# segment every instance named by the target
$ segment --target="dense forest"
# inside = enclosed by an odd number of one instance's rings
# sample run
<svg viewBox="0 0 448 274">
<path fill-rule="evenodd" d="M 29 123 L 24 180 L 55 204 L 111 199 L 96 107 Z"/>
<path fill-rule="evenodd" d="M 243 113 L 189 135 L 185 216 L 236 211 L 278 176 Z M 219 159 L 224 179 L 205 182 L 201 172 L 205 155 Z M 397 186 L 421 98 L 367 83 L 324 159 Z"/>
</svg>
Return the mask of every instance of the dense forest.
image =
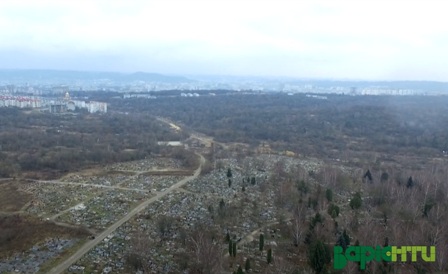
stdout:
<svg viewBox="0 0 448 274">
<path fill-rule="evenodd" d="M 261 141 L 269 141 L 281 149 L 288 149 L 301 153 L 319 156 L 332 154 L 334 158 L 342 150 L 361 151 L 394 152 L 409 155 L 441 155 L 443 150 L 448 150 L 448 132 L 444 129 L 448 128 L 448 97 L 412 96 L 342 96 L 338 95 L 328 96 L 327 100 L 318 99 L 301 95 L 268 94 L 260 95 L 205 96 L 194 98 L 173 97 L 154 100 L 144 100 L 134 99 L 114 101 L 112 107 L 124 110 L 135 110 L 172 118 L 198 131 L 215 137 L 217 141 L 230 142 L 241 142 L 257 144 Z"/>
<path fill-rule="evenodd" d="M 299 154 L 319 157 L 338 158 L 346 160 L 361 156 L 355 153 L 370 152 L 414 156 L 441 157 L 448 148 L 448 98 L 424 96 L 354 96 L 328 95 L 326 100 L 300 95 L 270 94 L 248 95 L 219 92 L 217 96 L 202 96 L 193 98 L 177 97 L 166 97 L 153 100 L 109 98 L 112 112 L 105 115 L 91 115 L 84 113 L 57 115 L 6 108 L 0 109 L 0 177 L 13 176 L 21 171 L 44 170 L 66 171 L 93 164 L 101 164 L 142 158 L 158 150 L 155 142 L 163 140 L 178 140 L 183 138 L 155 120 L 155 116 L 168 117 L 190 128 L 214 137 L 221 142 L 242 142 L 255 145 L 267 140 L 276 150 L 290 150 Z"/>
<path fill-rule="evenodd" d="M 448 149 L 448 133 L 444 130 L 448 125 L 448 98 L 443 97 L 407 96 L 394 97 L 390 96 L 328 96 L 328 100 L 324 100 L 297 95 L 291 96 L 280 94 L 270 95 L 250 95 L 214 96 L 191 98 L 174 97 L 155 100 L 147 100 L 129 99 L 123 107 L 123 101 L 118 101 L 116 107 L 120 108 L 134 109 L 172 118 L 207 134 L 214 136 L 221 141 L 240 141 L 244 142 L 261 141 L 278 141 L 292 144 L 311 140 L 314 144 L 316 139 L 337 148 L 343 148 L 348 145 L 345 135 L 360 141 L 360 145 L 377 145 L 387 149 L 391 147 L 422 148 L 441 150 Z"/>
<path fill-rule="evenodd" d="M 159 149 L 156 141 L 177 140 L 182 137 L 146 114 L 123 114 L 91 115 L 82 113 L 58 115 L 28 111 L 10 108 L 0 108 L 0 176 L 5 177 L 15 176 L 24 171 L 37 171 L 64 172 L 96 164 L 103 164 L 144 158 L 152 153 L 157 153 Z"/>
<path fill-rule="evenodd" d="M 303 95 L 265 94 L 263 95 L 236 95 L 204 96 L 193 98 L 176 97 L 153 100 L 132 99 L 112 101 L 112 107 L 120 110 L 145 112 L 170 118 L 196 130 L 215 137 L 218 141 L 229 142 L 241 142 L 257 144 L 261 141 L 269 141 L 278 148 L 292 150 L 300 153 L 318 156 L 325 155 L 335 157 L 342 151 L 362 151 L 393 152 L 411 155 L 441 155 L 443 150 L 448 150 L 448 97 L 412 96 L 354 96 L 328 95 L 326 100 L 309 97 Z"/>
</svg>

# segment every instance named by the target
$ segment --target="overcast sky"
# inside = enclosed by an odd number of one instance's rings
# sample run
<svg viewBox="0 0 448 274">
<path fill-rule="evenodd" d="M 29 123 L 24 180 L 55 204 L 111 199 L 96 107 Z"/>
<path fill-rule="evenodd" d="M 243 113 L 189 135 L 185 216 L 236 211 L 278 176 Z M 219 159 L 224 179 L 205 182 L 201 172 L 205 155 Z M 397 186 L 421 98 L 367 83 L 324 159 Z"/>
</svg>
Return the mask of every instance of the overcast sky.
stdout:
<svg viewBox="0 0 448 274">
<path fill-rule="evenodd" d="M 234 0 L 220 1 L 173 1 L 134 1 L 92 0 L 86 1 L 0 0 L 0 68 L 32 68 L 135 72 L 140 71 L 174 74 L 216 74 L 309 77 L 339 79 L 428 80 L 448 81 L 448 24 L 445 1 L 341 1 L 277 1 Z"/>
</svg>

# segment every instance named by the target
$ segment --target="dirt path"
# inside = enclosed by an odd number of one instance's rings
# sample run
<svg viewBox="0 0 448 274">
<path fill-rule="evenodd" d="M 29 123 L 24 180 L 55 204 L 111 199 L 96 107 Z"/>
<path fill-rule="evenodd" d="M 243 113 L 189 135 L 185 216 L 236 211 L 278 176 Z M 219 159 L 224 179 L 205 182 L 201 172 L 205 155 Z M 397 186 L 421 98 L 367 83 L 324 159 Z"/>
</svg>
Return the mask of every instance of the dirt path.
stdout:
<svg viewBox="0 0 448 274">
<path fill-rule="evenodd" d="M 148 191 L 149 190 L 145 190 L 133 188 L 129 188 L 117 186 L 112 186 L 95 184 L 81 183 L 70 182 L 66 182 L 55 180 L 50 181 L 44 180 L 28 180 L 31 181 L 41 183 L 53 184 L 72 185 L 84 186 L 91 187 L 103 188 L 110 189 L 115 189 L 129 191 L 133 191 L 147 193 Z"/>
<path fill-rule="evenodd" d="M 90 195 L 90 197 L 77 204 L 66 209 L 48 218 L 51 220 L 55 220 L 58 217 L 70 211 L 83 204 L 88 202 L 99 195 L 105 192 L 108 189 L 104 189 L 94 195 Z M 114 187 L 121 187 L 121 185 L 137 177 L 140 174 L 135 174 L 119 183 Z"/>
<path fill-rule="evenodd" d="M 212 142 L 213 143 L 214 143 L 221 146 L 225 149 L 228 149 L 228 145 L 224 143 L 218 142 L 212 137 L 195 131 L 194 132 L 191 128 L 189 129 L 190 133 L 190 138 L 199 140 L 202 143 L 207 146 L 210 146 Z M 177 130 L 182 130 L 182 128 L 178 125 L 174 124 L 173 122 L 166 118 L 161 117 L 157 117 L 158 120 L 169 125 L 171 127 Z"/>
<path fill-rule="evenodd" d="M 205 162 L 205 158 L 201 155 L 197 155 L 200 157 L 200 164 L 193 175 L 185 178 L 168 188 L 163 192 L 158 192 L 157 195 L 152 197 L 145 201 L 140 204 L 119 220 L 113 224 L 92 240 L 86 243 L 71 256 L 67 259 L 56 266 L 47 273 L 51 273 L 49 274 L 61 273 L 67 269 L 78 260 L 87 253 L 94 247 L 102 241 L 119 227 L 136 215 L 144 209 L 150 204 L 162 198 L 166 195 L 186 184 L 188 182 L 198 177 L 201 172 L 202 167 Z"/>
</svg>

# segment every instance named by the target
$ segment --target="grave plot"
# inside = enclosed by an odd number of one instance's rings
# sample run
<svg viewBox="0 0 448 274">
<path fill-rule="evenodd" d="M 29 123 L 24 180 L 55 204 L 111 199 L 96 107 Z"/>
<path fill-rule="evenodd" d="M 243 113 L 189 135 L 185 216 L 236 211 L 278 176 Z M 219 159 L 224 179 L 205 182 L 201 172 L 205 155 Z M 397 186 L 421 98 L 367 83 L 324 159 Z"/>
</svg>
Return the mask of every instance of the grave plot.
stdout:
<svg viewBox="0 0 448 274">
<path fill-rule="evenodd" d="M 74 174 L 69 176 L 67 176 L 60 180 L 63 182 L 71 183 L 84 184 L 100 185 L 107 186 L 114 186 L 122 182 L 128 178 L 127 176 L 123 175 L 119 175 L 97 176 L 90 176 Z"/>
<path fill-rule="evenodd" d="M 66 222 L 78 225 L 83 225 L 87 227 L 103 230 L 115 222 L 131 210 L 144 199 L 150 198 L 146 193 L 130 191 L 114 190 L 109 190 L 88 201 L 81 207 L 73 209 L 58 217 L 56 221 Z"/>
<path fill-rule="evenodd" d="M 147 159 L 129 162 L 118 163 L 106 166 L 106 170 L 121 171 L 126 171 L 141 172 L 153 170 L 164 169 L 181 169 L 182 165 L 181 161 L 175 159 L 169 158 L 155 158 L 151 159 Z"/>
<path fill-rule="evenodd" d="M 161 191 L 162 189 L 166 189 L 170 187 L 174 184 L 183 179 L 185 177 L 177 176 L 146 176 L 140 175 L 136 177 L 128 180 L 124 182 L 119 186 L 134 189 L 138 189 L 152 191 Z"/>
<path fill-rule="evenodd" d="M 40 216 L 49 217 L 82 202 L 92 196 L 98 194 L 101 190 L 96 187 L 85 186 L 81 185 L 71 185 L 55 184 L 32 182 L 22 186 L 24 190 L 32 194 L 33 198 L 26 210 L 28 213 Z"/>
</svg>

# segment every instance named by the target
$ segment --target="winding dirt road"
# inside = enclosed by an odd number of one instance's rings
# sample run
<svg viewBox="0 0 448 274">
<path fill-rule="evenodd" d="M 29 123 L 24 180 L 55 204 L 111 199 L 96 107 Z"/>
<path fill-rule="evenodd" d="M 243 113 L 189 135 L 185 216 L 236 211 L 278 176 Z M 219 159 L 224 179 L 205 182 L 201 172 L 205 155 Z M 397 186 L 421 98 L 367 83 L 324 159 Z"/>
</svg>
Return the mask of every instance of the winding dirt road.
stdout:
<svg viewBox="0 0 448 274">
<path fill-rule="evenodd" d="M 205 158 L 201 155 L 197 154 L 200 158 L 200 164 L 193 175 L 185 178 L 173 185 L 169 188 L 162 192 L 157 192 L 156 196 L 151 197 L 137 206 L 127 214 L 120 219 L 105 230 L 100 234 L 95 237 L 95 239 L 91 240 L 85 244 L 79 249 L 71 256 L 49 271 L 48 273 L 52 274 L 61 273 L 67 269 L 98 244 L 102 241 L 119 227 L 136 215 L 144 209 L 150 204 L 160 199 L 166 195 L 181 187 L 190 181 L 198 177 L 201 172 L 203 164 L 205 163 Z"/>
<path fill-rule="evenodd" d="M 30 179 L 27 181 L 31 181 L 39 183 L 53 184 L 72 185 L 82 186 L 89 187 L 93 187 L 109 189 L 115 189 L 129 191 L 133 191 L 146 193 L 149 191 L 135 188 L 130 188 L 117 186 L 109 185 L 92 184 L 84 183 L 68 182 L 56 180 L 49 181 L 43 180 L 30 180 Z"/>
</svg>

